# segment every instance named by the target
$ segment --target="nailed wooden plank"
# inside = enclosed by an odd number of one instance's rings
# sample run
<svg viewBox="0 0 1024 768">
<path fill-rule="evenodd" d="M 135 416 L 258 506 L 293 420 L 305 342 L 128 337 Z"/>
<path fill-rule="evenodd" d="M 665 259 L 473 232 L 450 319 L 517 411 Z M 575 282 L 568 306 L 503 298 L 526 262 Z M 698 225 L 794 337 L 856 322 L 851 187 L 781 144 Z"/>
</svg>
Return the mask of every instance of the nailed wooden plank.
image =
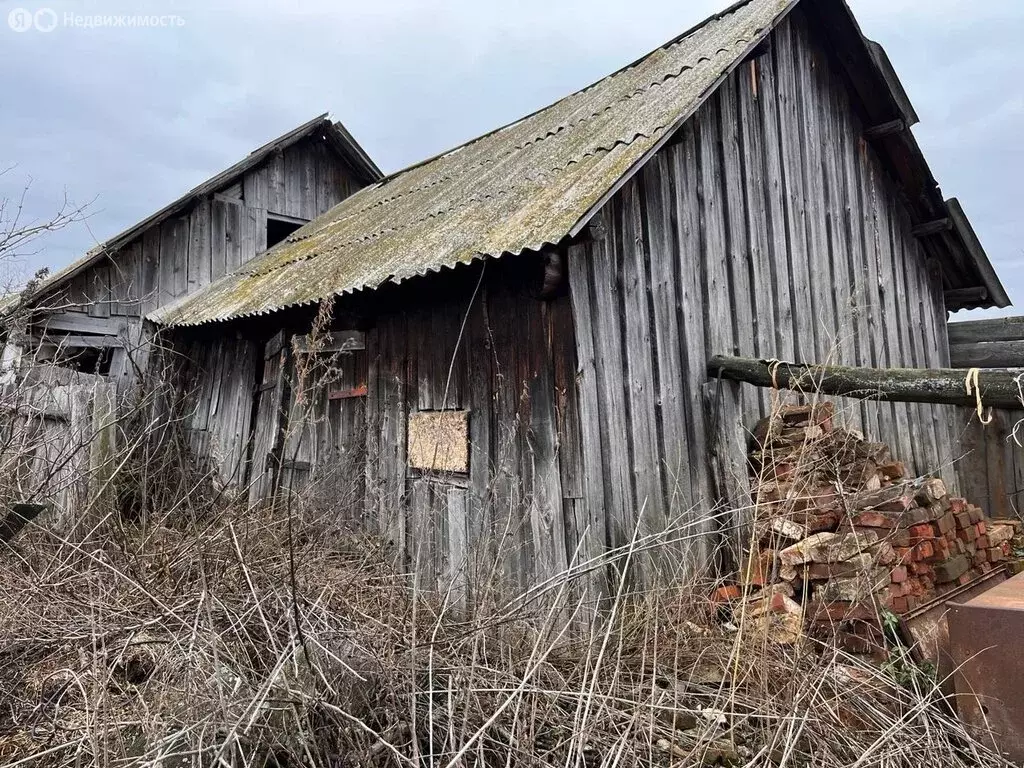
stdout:
<svg viewBox="0 0 1024 768">
<path fill-rule="evenodd" d="M 578 536 L 585 536 L 580 556 L 586 560 L 595 557 L 603 550 L 606 536 L 604 460 L 602 450 L 602 402 L 597 360 L 597 342 L 594 336 L 594 280 L 591 261 L 592 244 L 584 243 L 570 248 L 568 257 L 570 296 L 576 338 L 578 371 L 576 381 L 581 436 L 584 508 L 581 523 L 577 526 Z M 595 227 L 603 227 L 603 218 L 597 216 L 594 220 Z"/>
<path fill-rule="evenodd" d="M 718 104 L 722 153 L 722 191 L 726 241 L 726 266 L 730 286 L 733 335 L 733 349 L 750 351 L 744 354 L 756 354 L 757 314 L 752 282 L 751 252 L 748 243 L 747 218 L 744 177 L 746 160 L 741 142 L 738 107 L 737 78 L 735 74 L 723 83 L 715 97 Z M 743 399 L 741 406 L 756 422 L 763 414 L 762 393 L 748 392 L 740 394 Z"/>
<path fill-rule="evenodd" d="M 143 247 L 141 271 L 141 311 L 144 316 L 155 310 L 159 305 L 160 249 L 160 230 L 158 226 L 146 231 L 143 236 Z"/>
<path fill-rule="evenodd" d="M 288 214 L 286 203 L 285 179 L 286 175 L 283 152 L 277 151 L 268 158 L 265 166 L 267 170 L 267 197 L 266 206 L 268 211 L 280 214 Z"/>
<path fill-rule="evenodd" d="M 839 192 L 842 220 L 837 236 L 846 243 L 848 272 L 850 331 L 853 341 L 853 352 L 849 365 L 870 366 L 876 363 L 874 354 L 871 322 L 872 304 L 865 225 L 866 219 L 859 160 L 860 136 L 859 128 L 852 113 L 848 95 L 844 88 L 834 87 L 833 93 L 836 122 L 835 128 L 841 154 L 839 169 L 841 187 Z M 879 434 L 877 407 L 864 403 L 860 407 L 861 422 L 867 435 L 875 437 Z"/>
<path fill-rule="evenodd" d="M 956 344 L 950 345 L 950 357 L 952 366 L 956 368 L 1024 368 L 1024 341 L 997 341 L 999 342 Z"/>
<path fill-rule="evenodd" d="M 107 261 L 93 267 L 89 272 L 89 301 L 87 307 L 87 313 L 94 317 L 110 317 L 110 309 L 111 290 L 110 281 L 110 271 Z"/>
<path fill-rule="evenodd" d="M 232 272 L 242 264 L 242 251 L 246 225 L 243 219 L 243 208 L 242 204 L 226 203 L 224 209 L 224 239 L 223 243 L 225 271 Z"/>
<path fill-rule="evenodd" d="M 750 285 L 753 304 L 754 346 L 757 356 L 773 358 L 778 356 L 777 332 L 778 314 L 771 240 L 773 233 L 768 201 L 773 191 L 766 188 L 779 182 L 767 179 L 763 128 L 758 100 L 762 97 L 759 83 L 764 66 L 752 60 L 748 65 L 750 77 L 740 77 L 738 91 L 739 101 L 737 117 L 740 125 L 743 154 L 747 238 L 750 263 Z M 766 412 L 770 405 L 770 396 L 762 397 L 762 409 Z M 764 94 L 768 98 L 773 98 L 773 94 Z"/>
<path fill-rule="evenodd" d="M 537 375 L 529 381 L 530 401 L 529 425 L 526 435 L 531 458 L 533 492 L 529 499 L 529 517 L 535 549 L 532 577 L 538 581 L 556 577 L 565 572 L 567 565 L 565 523 L 562 505 L 562 490 L 558 459 L 558 429 L 553 375 L 549 361 L 544 361 L 537 369 Z M 528 308 L 543 307 L 542 303 Z"/>
<path fill-rule="evenodd" d="M 277 463 L 280 459 L 280 447 L 284 424 L 283 400 L 285 393 L 286 359 L 285 332 L 281 329 L 264 345 L 264 355 L 262 381 L 258 394 L 256 421 L 253 430 L 252 471 L 249 492 L 250 503 L 268 498 L 273 492 L 278 472 Z"/>
<path fill-rule="evenodd" d="M 445 491 L 445 510 L 447 514 L 446 526 L 447 530 L 447 582 L 446 586 L 448 602 L 457 610 L 464 610 L 468 601 L 470 582 L 469 576 L 471 552 L 469 548 L 468 530 L 469 524 L 469 506 L 466 489 L 449 487 Z"/>
<path fill-rule="evenodd" d="M 41 342 L 57 345 L 63 348 L 112 348 L 124 346 L 124 340 L 118 336 L 82 335 L 67 334 L 63 335 L 44 336 Z"/>
<path fill-rule="evenodd" d="M 947 325 L 949 344 L 964 345 L 978 343 L 982 343 L 1024 340 L 1024 317 L 1007 317 L 998 319 L 961 322 L 951 322 Z"/>
<path fill-rule="evenodd" d="M 758 80 L 757 116 L 759 123 L 758 130 L 753 133 L 759 136 L 763 155 L 764 177 L 760 180 L 764 196 L 768 268 L 762 271 L 767 289 L 763 292 L 772 294 L 775 307 L 774 319 L 775 345 L 762 353 L 778 359 L 795 359 L 795 347 L 796 329 L 794 317 L 795 312 L 789 266 L 789 245 L 787 237 L 787 199 L 783 188 L 782 149 L 778 109 L 780 97 L 774 57 L 768 56 L 754 64 Z"/>
<path fill-rule="evenodd" d="M 624 338 L 626 393 L 628 400 L 631 453 L 631 467 L 635 492 L 634 515 L 642 521 L 639 530 L 642 535 L 652 535 L 663 529 L 666 518 L 663 481 L 661 476 L 662 464 L 658 436 L 658 372 L 652 358 L 652 321 L 650 315 L 649 263 L 646 238 L 642 220 L 643 214 L 639 180 L 635 177 L 622 188 L 620 196 L 622 204 L 615 225 L 621 227 L 622 269 L 622 306 L 625 330 Z"/>
<path fill-rule="evenodd" d="M 681 142 L 672 148 L 672 166 L 675 188 L 674 213 L 677 231 L 681 303 L 681 332 L 685 347 L 682 361 L 685 380 L 685 398 L 690 407 L 701 402 L 701 388 L 705 377 L 703 365 L 707 357 L 703 285 L 701 248 L 698 141 L 692 122 L 681 129 Z M 705 427 L 703 407 L 690 412 L 686 427 L 687 444 L 691 471 L 691 485 L 695 508 L 711 499 L 710 477 L 705 448 Z M 688 521 L 700 525 L 699 520 Z"/>
<path fill-rule="evenodd" d="M 779 138 L 781 146 L 782 175 L 786 204 L 786 227 L 795 332 L 793 353 L 796 359 L 809 359 L 817 354 L 818 345 L 812 313 L 807 310 L 812 307 L 810 274 L 807 256 L 808 250 L 801 150 L 800 145 L 800 126 L 793 16 L 776 27 L 772 54 L 777 77 Z"/>
<path fill-rule="evenodd" d="M 677 233 L 672 216 L 674 212 L 673 187 L 673 166 L 670 154 L 660 153 L 640 175 L 644 185 L 645 214 L 650 256 L 652 316 L 655 357 L 658 372 L 657 389 L 660 417 L 660 460 L 665 488 L 665 511 L 667 516 L 690 507 L 693 498 L 686 430 L 689 403 L 686 396 L 682 357 L 686 345 L 681 335 L 681 299 Z"/>
<path fill-rule="evenodd" d="M 198 200 L 189 217 L 189 235 L 187 281 L 187 292 L 191 293 L 210 283 L 212 279 L 212 260 L 211 201 L 207 196 Z"/>
<path fill-rule="evenodd" d="M 226 274 L 227 269 L 226 252 L 227 232 L 228 226 L 227 219 L 229 205 L 220 200 L 212 200 L 211 205 L 211 261 L 210 272 L 211 280 L 216 280 Z"/>
<path fill-rule="evenodd" d="M 242 183 L 243 187 L 243 200 L 247 207 L 267 209 L 269 202 L 269 170 L 266 163 L 247 172 L 243 177 Z"/>
<path fill-rule="evenodd" d="M 942 218 L 919 224 L 913 227 L 911 231 L 914 237 L 921 238 L 952 230 L 953 226 L 952 220 L 948 218 Z"/>
<path fill-rule="evenodd" d="M 39 321 L 39 326 L 45 331 L 61 331 L 78 333 L 117 335 L 123 327 L 125 322 L 122 318 L 97 318 L 73 312 L 62 312 L 46 316 Z"/>
<path fill-rule="evenodd" d="M 705 338 L 708 348 L 717 352 L 733 349 L 733 323 L 726 244 L 724 203 L 720 181 L 722 173 L 719 151 L 719 126 L 718 105 L 711 99 L 695 117 L 695 124 L 699 161 L 698 188 L 700 228 L 702 242 L 703 272 L 705 276 L 705 293 L 703 301 L 708 317 L 705 327 Z"/>
<path fill-rule="evenodd" d="M 834 359 L 838 329 L 836 325 L 836 311 L 829 267 L 830 258 L 825 219 L 826 205 L 822 166 L 822 147 L 820 103 L 821 97 L 817 75 L 822 63 L 812 46 L 810 33 L 804 24 L 793 22 L 797 73 L 796 81 L 798 106 L 796 114 L 800 128 L 800 139 L 795 156 L 800 158 L 802 176 L 807 244 L 808 277 L 810 281 L 811 317 L 815 338 L 816 360 L 822 362 Z"/>
<path fill-rule="evenodd" d="M 604 419 L 601 440 L 606 499 L 607 531 L 610 546 L 617 547 L 626 544 L 632 535 L 635 518 L 632 465 L 628 451 L 629 429 L 626 393 L 623 384 L 623 374 L 626 368 L 620 322 L 623 314 L 620 298 L 619 275 L 621 268 L 621 248 L 615 225 L 617 200 L 613 199 L 606 213 L 608 224 L 604 239 L 594 242 L 591 251 L 594 299 L 593 310 L 594 334 L 598 349 L 596 357 Z"/>
<path fill-rule="evenodd" d="M 339 330 L 329 332 L 324 338 L 316 340 L 316 351 L 321 353 L 338 352 L 350 352 L 366 350 L 366 335 L 364 331 L 358 330 Z M 310 335 L 297 335 L 292 338 L 291 343 L 296 353 L 309 353 Z"/>
<path fill-rule="evenodd" d="M 899 118 L 870 126 L 866 128 L 863 133 L 865 139 L 872 140 L 882 138 L 906 131 L 908 127 L 905 120 Z"/>
</svg>

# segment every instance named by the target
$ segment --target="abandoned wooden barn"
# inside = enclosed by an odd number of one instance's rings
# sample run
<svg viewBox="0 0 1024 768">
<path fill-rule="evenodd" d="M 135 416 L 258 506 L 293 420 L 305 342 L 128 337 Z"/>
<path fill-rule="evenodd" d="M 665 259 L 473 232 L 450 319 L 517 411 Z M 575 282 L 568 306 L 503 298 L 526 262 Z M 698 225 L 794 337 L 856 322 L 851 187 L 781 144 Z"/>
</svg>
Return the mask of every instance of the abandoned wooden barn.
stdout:
<svg viewBox="0 0 1024 768">
<path fill-rule="evenodd" d="M 77 261 L 46 279 L 32 298 L 22 353 L 36 361 L 90 375 L 101 374 L 125 385 L 135 378 L 147 346 L 143 334 L 143 317 L 170 302 L 193 293 L 249 261 L 299 227 L 364 186 L 381 179 L 381 172 L 340 123 L 333 123 L 325 113 L 251 152 L 247 157 L 189 191 L 185 195 L 97 247 Z"/>
<path fill-rule="evenodd" d="M 881 47 L 864 38 L 843 0 L 744 0 L 604 79 L 510 125 L 357 191 L 268 251 L 148 315 L 190 364 L 183 378 L 193 442 L 226 482 L 258 499 L 282 487 L 332 493 L 355 520 L 383 532 L 429 577 L 473 583 L 473 562 L 498 562 L 509 581 L 532 585 L 567 566 L 684 519 L 701 532 L 712 527 L 708 510 L 727 493 L 731 475 L 742 474 L 743 434 L 767 408 L 766 395 L 707 381 L 706 362 L 715 353 L 872 366 L 948 366 L 947 311 L 1010 303 L 957 201 L 945 201 L 910 130 L 917 118 Z M 963 422 L 955 408 L 919 404 L 857 403 L 848 416 L 894 448 L 920 472 L 950 472 Z M 690 552 L 700 558 L 707 537 L 696 537 Z"/>
</svg>

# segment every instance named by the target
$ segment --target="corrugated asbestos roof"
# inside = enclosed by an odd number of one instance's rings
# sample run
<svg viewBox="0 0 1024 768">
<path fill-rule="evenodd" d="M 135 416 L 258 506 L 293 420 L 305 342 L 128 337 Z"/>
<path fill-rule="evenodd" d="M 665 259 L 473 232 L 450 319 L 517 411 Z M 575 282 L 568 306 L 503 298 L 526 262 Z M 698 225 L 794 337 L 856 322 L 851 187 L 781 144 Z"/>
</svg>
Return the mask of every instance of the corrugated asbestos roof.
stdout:
<svg viewBox="0 0 1024 768">
<path fill-rule="evenodd" d="M 152 314 L 151 319 L 168 325 L 193 325 L 270 312 L 467 263 L 476 258 L 536 250 L 574 233 L 623 176 L 657 146 L 660 139 L 691 115 L 717 83 L 768 33 L 795 0 L 748 0 L 713 18 L 628 67 L 528 117 L 357 192 L 265 254 L 199 292 Z"/>
<path fill-rule="evenodd" d="M 86 269 L 105 255 L 113 253 L 152 227 L 186 209 L 199 197 L 215 192 L 232 183 L 241 175 L 260 164 L 273 153 L 284 149 L 318 132 L 322 132 L 327 139 L 367 181 L 372 182 L 383 178 L 383 173 L 339 121 L 333 123 L 325 112 L 251 152 L 245 158 L 200 184 L 173 202 L 126 230 L 91 249 L 86 255 L 50 276 L 40 287 L 39 291 L 51 290 Z"/>
</svg>

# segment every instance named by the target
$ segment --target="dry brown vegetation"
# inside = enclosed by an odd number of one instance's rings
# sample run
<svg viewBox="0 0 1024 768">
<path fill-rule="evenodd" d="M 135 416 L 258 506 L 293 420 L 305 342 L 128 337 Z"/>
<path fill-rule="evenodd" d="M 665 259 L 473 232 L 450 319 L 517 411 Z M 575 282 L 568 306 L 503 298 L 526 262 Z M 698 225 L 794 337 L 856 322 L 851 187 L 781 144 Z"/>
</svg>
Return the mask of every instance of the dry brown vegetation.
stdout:
<svg viewBox="0 0 1024 768">
<path fill-rule="evenodd" d="M 658 590 L 629 592 L 627 578 L 611 577 L 612 591 L 598 606 L 576 601 L 572 581 L 595 566 L 627 574 L 630 559 L 665 542 L 639 541 L 601 563 L 577 568 L 534 599 L 521 596 L 459 612 L 390 565 L 390 551 L 379 541 L 339 528 L 337 510 L 300 502 L 253 509 L 212 493 L 202 478 L 180 472 L 160 511 L 127 520 L 121 492 L 105 496 L 123 503 L 92 507 L 79 535 L 60 537 L 42 525 L 29 526 L 0 556 L 0 762 L 7 766 L 566 766 L 713 765 L 841 766 L 998 765 L 1001 758 L 967 737 L 924 676 L 905 677 L 807 639 L 793 646 L 776 645 L 743 616 L 722 616 L 707 602 L 711 580 L 693 575 Z M 151 456 L 139 443 L 119 464 L 127 485 L 136 486 Z"/>
</svg>

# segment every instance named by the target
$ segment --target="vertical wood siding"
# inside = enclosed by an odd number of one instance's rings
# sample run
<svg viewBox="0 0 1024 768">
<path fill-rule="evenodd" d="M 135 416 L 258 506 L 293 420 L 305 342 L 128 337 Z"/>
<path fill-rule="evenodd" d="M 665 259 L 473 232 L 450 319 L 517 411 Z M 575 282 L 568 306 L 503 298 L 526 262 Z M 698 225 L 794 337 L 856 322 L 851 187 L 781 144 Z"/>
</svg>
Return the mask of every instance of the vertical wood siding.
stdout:
<svg viewBox="0 0 1024 768">
<path fill-rule="evenodd" d="M 508 583 L 525 589 L 564 570 L 582 541 L 581 558 L 604 548 L 602 529 L 574 515 L 584 510 L 580 497 L 580 415 L 576 402 L 576 346 L 568 298 L 542 302 L 529 294 L 529 276 L 536 265 L 502 260 L 460 276 L 451 275 L 428 299 L 398 301 L 396 308 L 380 312 L 368 334 L 367 461 L 367 516 L 389 537 L 426 584 L 453 584 L 460 596 L 481 596 L 490 587 Z M 410 469 L 406 460 L 407 420 L 410 413 L 449 409 L 469 411 L 469 473 L 447 474 Z"/>
<path fill-rule="evenodd" d="M 584 499 L 605 510 L 610 544 L 623 544 L 636 528 L 647 533 L 694 508 L 708 510 L 713 498 L 706 436 L 712 429 L 700 401 L 705 361 L 714 353 L 851 365 L 939 367 L 947 364 L 942 288 L 936 266 L 927 262 L 912 232 L 908 213 L 871 147 L 862 139 L 863 127 L 843 85 L 798 10 L 772 34 L 770 54 L 742 65 L 682 130 L 601 212 L 593 240 L 570 249 L 570 285 L 579 349 L 579 405 L 583 427 Z M 953 409 L 914 404 L 863 403 L 838 401 L 847 420 L 892 445 L 894 453 L 921 473 L 941 470 L 948 479 L 958 418 Z M 768 393 L 742 387 L 739 395 L 743 423 L 750 429 L 767 410 Z"/>
<path fill-rule="evenodd" d="M 360 183 L 340 158 L 320 141 L 308 139 L 291 146 L 245 174 L 220 193 L 198 201 L 192 210 L 164 221 L 73 279 L 64 292 L 70 310 L 100 317 L 115 315 L 139 318 L 165 304 L 201 288 L 266 250 L 267 212 L 311 220 L 358 190 Z"/>
</svg>

